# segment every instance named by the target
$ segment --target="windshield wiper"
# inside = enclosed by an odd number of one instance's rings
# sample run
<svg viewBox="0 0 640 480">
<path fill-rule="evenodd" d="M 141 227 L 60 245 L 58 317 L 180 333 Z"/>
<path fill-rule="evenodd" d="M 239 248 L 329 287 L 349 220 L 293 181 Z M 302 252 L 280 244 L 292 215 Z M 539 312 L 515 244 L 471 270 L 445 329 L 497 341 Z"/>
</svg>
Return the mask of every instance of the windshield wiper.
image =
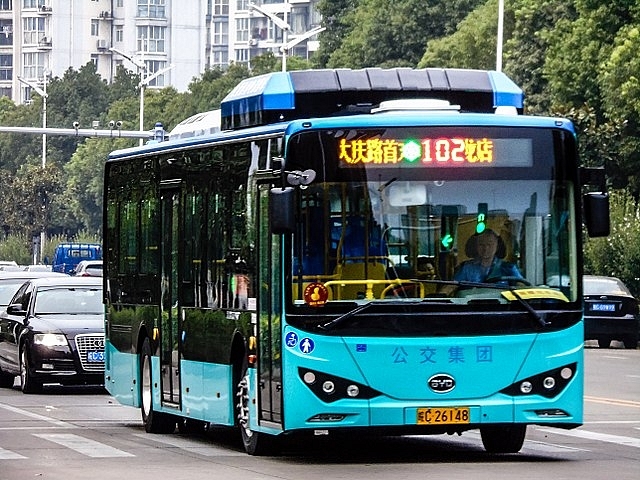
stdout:
<svg viewBox="0 0 640 480">
<path fill-rule="evenodd" d="M 517 293 L 517 289 L 513 287 L 501 285 L 494 283 L 473 282 L 465 281 L 426 280 L 412 279 L 410 281 L 430 283 L 435 283 L 443 285 L 450 285 L 458 287 L 477 288 L 486 288 L 498 290 L 508 290 L 513 296 L 541 326 L 546 327 L 548 324 L 536 310 Z"/>
<path fill-rule="evenodd" d="M 516 289 L 510 287 L 509 290 L 517 300 L 519 304 L 521 304 L 533 317 L 542 327 L 546 327 L 548 324 L 536 310 L 518 294 Z"/>
<path fill-rule="evenodd" d="M 319 326 L 320 329 L 325 330 L 330 330 L 357 314 L 365 310 L 373 304 L 373 302 L 368 302 L 358 306 L 352 310 L 330 321 Z"/>
</svg>

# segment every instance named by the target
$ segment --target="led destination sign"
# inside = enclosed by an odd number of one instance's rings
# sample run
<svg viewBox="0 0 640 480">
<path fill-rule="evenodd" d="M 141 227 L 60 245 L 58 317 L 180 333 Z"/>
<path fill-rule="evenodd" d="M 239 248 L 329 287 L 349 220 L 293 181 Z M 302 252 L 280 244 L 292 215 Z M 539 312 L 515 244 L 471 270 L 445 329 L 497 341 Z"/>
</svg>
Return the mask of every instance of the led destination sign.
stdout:
<svg viewBox="0 0 640 480">
<path fill-rule="evenodd" d="M 527 138 L 499 138 L 445 137 L 417 139 L 399 139 L 374 137 L 366 139 L 361 138 L 353 139 L 341 138 L 338 143 L 338 158 L 343 166 L 355 166 L 365 164 L 380 166 L 401 164 L 405 166 L 426 167 L 526 167 L 532 165 L 532 140 Z"/>
</svg>

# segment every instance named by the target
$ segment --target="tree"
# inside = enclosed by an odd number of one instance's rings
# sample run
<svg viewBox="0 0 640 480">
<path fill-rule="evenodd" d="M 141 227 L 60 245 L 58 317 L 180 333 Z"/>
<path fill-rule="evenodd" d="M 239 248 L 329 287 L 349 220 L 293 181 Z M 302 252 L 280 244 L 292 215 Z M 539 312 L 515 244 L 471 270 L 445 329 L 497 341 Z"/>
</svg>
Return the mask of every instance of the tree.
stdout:
<svg viewBox="0 0 640 480">
<path fill-rule="evenodd" d="M 49 164 L 43 169 L 40 165 L 24 164 L 18 170 L 9 185 L 7 192 L 11 192 L 11 195 L 0 195 L 0 210 L 8 233 L 22 234 L 28 236 L 39 232 L 52 226 L 52 221 L 56 215 L 55 203 L 57 196 L 61 193 L 63 188 L 60 171 L 56 165 Z"/>
<path fill-rule="evenodd" d="M 59 198 L 57 204 L 60 211 L 65 220 L 64 225 L 72 227 L 71 231 L 85 230 L 92 233 L 102 232 L 103 183 L 104 165 L 110 151 L 130 146 L 130 139 L 110 138 L 91 138 L 79 147 L 70 160 L 63 168 L 66 181 L 64 192 Z"/>
<path fill-rule="evenodd" d="M 505 36 L 504 55 L 504 70 L 525 93 L 525 107 L 528 113 L 538 114 L 551 112 L 551 99 L 549 94 L 548 79 L 544 73 L 545 61 L 549 44 L 553 37 L 556 24 L 561 20 L 574 21 L 578 15 L 572 3 L 565 0 L 540 0 L 533 2 L 529 0 L 518 0 L 508 3 L 505 9 L 512 10 L 514 24 L 509 36 Z"/>
<path fill-rule="evenodd" d="M 640 210 L 637 202 L 629 193 L 622 190 L 610 191 L 610 206 L 612 230 L 610 235 L 604 238 L 586 239 L 584 246 L 585 264 L 584 268 L 586 273 L 619 277 L 626 284 L 635 296 L 640 296 L 640 276 L 638 272 L 640 261 Z"/>
<path fill-rule="evenodd" d="M 322 16 L 324 25 L 327 29 L 319 35 L 320 43 L 318 51 L 314 53 L 313 62 L 314 66 L 318 68 L 325 68 L 328 64 L 331 54 L 339 48 L 347 35 L 354 27 L 354 23 L 351 17 L 361 0 L 320 0 L 317 5 L 318 11 Z"/>
<path fill-rule="evenodd" d="M 457 31 L 448 36 L 429 40 L 424 54 L 418 65 L 422 68 L 427 67 L 487 69 L 494 69 L 496 64 L 497 36 L 497 22 L 498 0 L 489 0 L 488 2 L 478 7 L 459 23 Z M 512 9 L 505 9 L 504 22 L 504 37 L 509 39 L 514 22 Z"/>
<path fill-rule="evenodd" d="M 416 66 L 422 57 L 428 41 L 454 32 L 458 24 L 473 8 L 482 3 L 482 0 L 431 0 L 427 2 L 423 0 L 361 0 L 353 13 L 345 16 L 344 22 L 348 22 L 349 27 L 342 27 L 343 31 L 347 32 L 340 46 L 330 53 L 327 62 L 328 67 L 346 67 L 350 68 Z"/>
</svg>

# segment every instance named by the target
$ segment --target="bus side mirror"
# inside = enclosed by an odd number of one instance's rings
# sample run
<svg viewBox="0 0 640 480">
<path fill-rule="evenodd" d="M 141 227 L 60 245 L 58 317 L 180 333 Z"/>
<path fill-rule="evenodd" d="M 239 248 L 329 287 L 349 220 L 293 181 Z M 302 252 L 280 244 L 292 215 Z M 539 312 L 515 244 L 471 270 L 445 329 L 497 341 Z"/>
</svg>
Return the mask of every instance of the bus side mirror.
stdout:
<svg viewBox="0 0 640 480">
<path fill-rule="evenodd" d="M 609 195 L 605 193 L 595 192 L 584 193 L 583 199 L 584 221 L 590 238 L 609 236 L 610 232 Z"/>
<path fill-rule="evenodd" d="M 270 189 L 269 202 L 269 214 L 272 232 L 274 234 L 284 234 L 293 233 L 295 229 L 294 200 L 294 188 L 290 187 L 283 188 L 278 187 Z"/>
</svg>

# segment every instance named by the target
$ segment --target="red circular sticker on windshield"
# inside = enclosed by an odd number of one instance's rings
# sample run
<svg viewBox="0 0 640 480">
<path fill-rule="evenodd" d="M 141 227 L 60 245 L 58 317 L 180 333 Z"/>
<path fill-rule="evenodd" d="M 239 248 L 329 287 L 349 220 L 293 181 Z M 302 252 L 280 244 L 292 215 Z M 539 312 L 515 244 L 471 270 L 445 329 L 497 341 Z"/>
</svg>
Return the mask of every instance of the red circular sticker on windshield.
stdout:
<svg viewBox="0 0 640 480">
<path fill-rule="evenodd" d="M 321 283 L 312 283 L 307 285 L 304 291 L 304 301 L 310 306 L 321 306 L 325 304 L 328 298 L 328 289 Z"/>
</svg>

